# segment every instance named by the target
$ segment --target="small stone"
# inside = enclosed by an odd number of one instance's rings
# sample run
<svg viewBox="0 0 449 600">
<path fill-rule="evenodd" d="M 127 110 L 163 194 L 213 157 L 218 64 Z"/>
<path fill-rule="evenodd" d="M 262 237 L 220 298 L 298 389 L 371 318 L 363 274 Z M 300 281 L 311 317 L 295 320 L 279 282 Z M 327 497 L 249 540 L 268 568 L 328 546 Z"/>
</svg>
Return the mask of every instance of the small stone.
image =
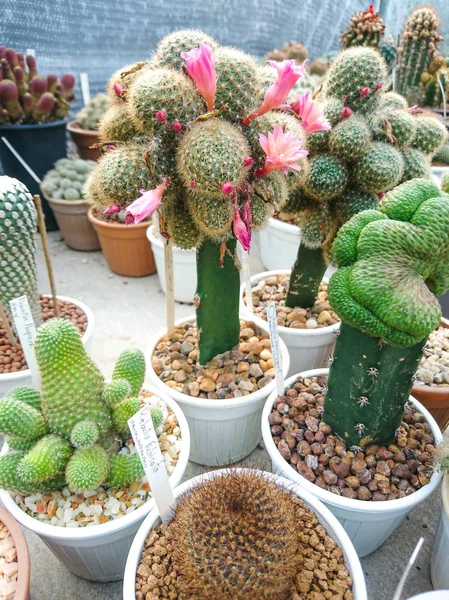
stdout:
<svg viewBox="0 0 449 600">
<path fill-rule="evenodd" d="M 279 443 L 278 448 L 279 452 L 284 459 L 288 461 L 290 460 L 292 454 L 290 449 L 286 441 L 282 439 Z"/>
<path fill-rule="evenodd" d="M 252 363 L 249 370 L 249 373 L 251 377 L 255 377 L 257 379 L 263 376 L 263 371 L 260 366 L 260 365 L 256 363 Z"/>
<path fill-rule="evenodd" d="M 306 322 L 306 328 L 309 329 L 313 329 L 317 328 L 318 324 L 316 319 L 312 318 L 308 318 Z"/>
<path fill-rule="evenodd" d="M 254 336 L 255 331 L 251 328 L 248 327 L 243 329 L 240 332 L 240 337 L 243 339 L 248 339 Z"/>
<path fill-rule="evenodd" d="M 267 349 L 265 349 L 260 352 L 260 358 L 267 361 L 272 358 L 272 353 Z"/>
<path fill-rule="evenodd" d="M 254 390 L 254 385 L 251 381 L 247 379 L 243 379 L 238 385 L 239 389 L 251 392 Z"/>
<path fill-rule="evenodd" d="M 240 361 L 237 365 L 237 373 L 241 373 L 249 371 L 250 367 L 249 363 L 244 361 Z"/>
<path fill-rule="evenodd" d="M 176 371 L 174 375 L 174 380 L 179 383 L 181 383 L 187 380 L 187 374 L 183 369 Z"/>
<path fill-rule="evenodd" d="M 183 355 L 187 356 L 194 350 L 194 346 L 192 343 L 188 342 L 183 342 L 180 347 L 180 351 Z"/>
<path fill-rule="evenodd" d="M 200 390 L 206 392 L 210 392 L 214 390 L 215 388 L 215 384 L 212 379 L 207 378 L 203 378 L 200 384 Z"/>
<path fill-rule="evenodd" d="M 192 397 L 196 397 L 199 395 L 200 389 L 200 385 L 196 382 L 189 382 L 188 385 L 189 392 Z"/>
<path fill-rule="evenodd" d="M 324 310 L 318 315 L 317 319 L 317 323 L 319 324 L 323 324 L 328 322 L 331 317 L 330 313 L 326 310 Z"/>
<path fill-rule="evenodd" d="M 299 474 L 309 481 L 313 482 L 315 479 L 315 475 L 311 469 L 303 462 L 299 462 L 296 466 Z"/>
<path fill-rule="evenodd" d="M 273 378 L 269 377 L 262 377 L 258 382 L 258 388 L 261 389 L 273 381 Z"/>
</svg>

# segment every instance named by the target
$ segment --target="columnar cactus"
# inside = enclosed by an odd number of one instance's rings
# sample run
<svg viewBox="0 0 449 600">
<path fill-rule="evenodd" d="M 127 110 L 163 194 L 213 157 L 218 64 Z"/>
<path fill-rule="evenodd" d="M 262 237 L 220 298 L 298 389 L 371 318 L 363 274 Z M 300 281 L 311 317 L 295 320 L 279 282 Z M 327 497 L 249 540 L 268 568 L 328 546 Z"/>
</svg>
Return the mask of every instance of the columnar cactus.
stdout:
<svg viewBox="0 0 449 600">
<path fill-rule="evenodd" d="M 204 365 L 217 354 L 228 351 L 239 342 L 238 294 L 239 286 L 236 239 L 248 250 L 252 231 L 261 228 L 272 214 L 287 200 L 288 188 L 296 189 L 307 172 L 304 130 L 298 119 L 279 108 L 305 69 L 292 59 L 260 68 L 249 55 L 235 49 L 221 46 L 203 32 L 187 30 L 174 32 L 161 40 L 150 63 L 137 63 L 113 74 L 108 91 L 114 106 L 100 124 L 101 141 L 110 143 L 109 149 L 98 163 L 88 182 L 86 195 L 96 208 L 110 213 L 125 209 L 128 223 L 138 222 L 158 209 L 160 232 L 180 248 L 197 248 L 198 287 L 195 300 L 199 333 L 199 362 Z M 268 83 L 264 84 L 266 69 L 271 71 Z"/>
<path fill-rule="evenodd" d="M 359 46 L 372 47 L 378 49 L 385 30 L 385 26 L 383 20 L 378 13 L 374 12 L 374 6 L 370 5 L 366 11 L 353 14 L 349 25 L 347 29 L 342 35 L 340 39 L 340 43 L 344 49 L 355 46 Z"/>
<path fill-rule="evenodd" d="M 310 165 L 304 184 L 292 192 L 283 210 L 284 216 L 302 225 L 302 240 L 290 282 L 286 306 L 309 308 L 315 299 L 330 256 L 329 252 L 336 234 L 345 221 L 358 212 L 375 207 L 380 196 L 400 183 L 416 177 L 430 177 L 430 158 L 445 142 L 447 135 L 444 125 L 430 115 L 414 115 L 409 111 L 404 98 L 392 92 L 385 92 L 383 85 L 387 77 L 385 64 L 379 53 L 372 48 L 354 47 L 340 53 L 328 71 L 325 83 L 324 113 L 332 124 L 332 130 L 312 133 L 308 138 Z"/>
<path fill-rule="evenodd" d="M 6 176 L 0 176 L 0 303 L 7 311 L 9 307 L 9 301 L 26 294 L 36 326 L 41 323 L 41 313 L 37 288 L 36 252 L 35 235 L 37 223 L 37 215 L 32 196 L 26 187 L 16 179 Z"/>
<path fill-rule="evenodd" d="M 21 493 L 47 490 L 68 485 L 78 492 L 89 491 L 101 485 L 116 487 L 127 485 L 139 479 L 144 473 L 138 454 L 118 454 L 121 442 L 130 436 L 126 421 L 140 409 L 140 402 L 137 397 L 144 379 L 145 363 L 142 352 L 127 350 L 118 359 L 111 382 L 106 385 L 101 373 L 85 352 L 79 333 L 73 325 L 62 319 L 51 319 L 38 330 L 35 343 L 36 357 L 41 376 L 41 394 L 30 388 L 15 388 L 0 403 L 0 431 L 5 435 L 13 453 L 0 457 L 0 487 Z M 156 426 L 162 422 L 158 409 L 153 415 Z"/>
<path fill-rule="evenodd" d="M 439 29 L 439 20 L 432 7 L 424 6 L 414 10 L 410 15 L 406 23 L 405 28 L 401 36 L 398 63 L 396 71 L 396 90 L 404 96 L 410 104 L 418 103 L 423 104 L 425 96 L 426 73 L 430 72 L 432 62 L 438 55 L 438 46 L 442 39 Z"/>
<path fill-rule="evenodd" d="M 34 57 L 29 55 L 24 58 L 23 54 L 16 52 L 12 49 L 0 46 L 0 124 L 41 123 L 66 118 L 70 109 L 70 104 L 74 97 L 73 90 L 75 82 L 74 77 L 67 73 L 62 74 L 59 81 L 56 75 L 50 72 L 46 77 L 38 74 Z"/>
<path fill-rule="evenodd" d="M 363 447 L 370 444 L 387 445 L 394 442 L 413 383 L 412 379 L 421 360 L 423 348 L 429 334 L 440 322 L 441 310 L 437 297 L 449 290 L 449 276 L 447 268 L 449 257 L 449 196 L 427 179 L 415 179 L 402 184 L 386 194 L 376 210 L 367 210 L 356 215 L 341 228 L 333 245 L 334 259 L 339 268 L 329 282 L 329 301 L 342 320 L 341 332 L 338 337 L 328 379 L 328 391 L 325 399 L 323 420 L 333 427 L 334 432 L 350 446 Z"/>
</svg>

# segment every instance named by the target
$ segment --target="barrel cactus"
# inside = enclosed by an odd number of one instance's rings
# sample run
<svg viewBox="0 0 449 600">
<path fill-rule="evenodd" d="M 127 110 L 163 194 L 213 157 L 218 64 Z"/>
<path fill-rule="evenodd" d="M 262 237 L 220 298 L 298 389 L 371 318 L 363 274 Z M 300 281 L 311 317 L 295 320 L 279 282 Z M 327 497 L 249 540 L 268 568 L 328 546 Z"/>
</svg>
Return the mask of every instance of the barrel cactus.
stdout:
<svg viewBox="0 0 449 600">
<path fill-rule="evenodd" d="M 119 454 L 123 441 L 129 438 L 128 419 L 140 409 L 140 402 L 137 397 L 144 379 L 145 363 L 142 353 L 138 350 L 126 351 L 118 358 L 112 381 L 107 384 L 97 367 L 87 355 L 78 332 L 72 324 L 62 319 L 52 319 L 39 328 L 35 343 L 36 357 L 41 376 L 41 393 L 29 388 L 14 388 L 0 403 L 0 430 L 10 444 L 13 453 L 0 457 L 0 487 L 20 493 L 29 493 L 63 487 L 66 483 L 76 492 L 85 492 L 103 485 L 119 488 L 139 479 L 144 473 L 138 454 Z M 154 423 L 161 424 L 160 410 L 154 408 Z"/>
<path fill-rule="evenodd" d="M 350 446 L 361 447 L 371 444 L 387 445 L 394 442 L 413 383 L 413 377 L 419 365 L 427 337 L 440 323 L 441 309 L 437 298 L 449 289 L 449 276 L 447 268 L 449 257 L 449 196 L 428 179 L 412 179 L 384 195 L 376 210 L 367 210 L 356 215 L 341 228 L 333 245 L 334 259 L 339 268 L 329 282 L 329 301 L 342 320 L 341 332 L 337 339 L 328 380 L 328 391 L 325 399 L 323 420 L 332 426 L 334 432 Z"/>
<path fill-rule="evenodd" d="M 61 199 L 77 201 L 82 200 L 83 196 L 82 191 L 89 174 L 93 169 L 95 165 L 95 161 L 79 159 L 74 159 L 62 158 L 55 163 L 54 168 L 46 173 L 40 188 L 47 198 Z"/>
<path fill-rule="evenodd" d="M 40 324 L 42 319 L 37 288 L 37 277 L 35 233 L 37 225 L 37 215 L 32 196 L 26 187 L 16 179 L 6 176 L 0 176 L 0 303 L 7 311 L 9 307 L 9 301 L 22 295 L 26 295 L 36 325 Z"/>
<path fill-rule="evenodd" d="M 141 63 L 124 68 L 112 77 L 108 90 L 113 106 L 100 125 L 102 141 L 111 143 L 90 176 L 86 188 L 86 196 L 98 210 L 106 210 L 109 214 L 125 209 L 128 223 L 137 223 L 157 210 L 160 232 L 180 248 L 197 248 L 198 289 L 195 299 L 199 332 L 199 362 L 204 365 L 216 355 L 231 349 L 239 342 L 239 279 L 236 251 L 237 239 L 248 251 L 252 231 L 262 228 L 269 217 L 287 201 L 288 189 L 298 187 L 307 172 L 305 131 L 299 120 L 281 108 L 294 85 L 303 74 L 304 65 L 298 66 L 293 58 L 261 68 L 250 56 L 236 49 L 221 46 L 203 32 L 188 30 L 173 32 L 161 40 L 149 64 Z M 269 81 L 264 78 L 266 69 L 271 70 Z"/>
</svg>

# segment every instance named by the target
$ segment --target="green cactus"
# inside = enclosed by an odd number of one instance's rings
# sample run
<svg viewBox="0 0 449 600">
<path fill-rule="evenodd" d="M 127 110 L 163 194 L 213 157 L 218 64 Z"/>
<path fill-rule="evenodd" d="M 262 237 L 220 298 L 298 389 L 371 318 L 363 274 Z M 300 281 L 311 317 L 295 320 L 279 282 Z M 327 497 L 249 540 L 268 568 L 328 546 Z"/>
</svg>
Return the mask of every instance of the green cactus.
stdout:
<svg viewBox="0 0 449 600">
<path fill-rule="evenodd" d="M 379 109 L 407 109 L 408 105 L 407 101 L 404 97 L 397 93 L 393 92 L 388 92 L 381 95 L 379 99 Z"/>
<path fill-rule="evenodd" d="M 398 146 L 407 146 L 415 134 L 417 125 L 417 119 L 412 116 L 408 111 L 390 108 L 375 113 L 371 119 L 371 125 L 373 132 L 374 139 L 385 142 L 391 142 Z"/>
<path fill-rule="evenodd" d="M 354 116 L 345 119 L 336 125 L 331 131 L 329 140 L 331 153 L 343 161 L 353 162 L 362 156 L 366 147 L 371 142 L 371 132 L 364 118 Z"/>
<path fill-rule="evenodd" d="M 441 179 L 441 190 L 446 193 L 449 193 L 449 175 L 448 173 L 444 173 Z"/>
<path fill-rule="evenodd" d="M 197 30 L 182 30 L 173 32 L 161 39 L 158 45 L 154 56 L 151 62 L 151 67 L 156 68 L 168 68 L 177 71 L 185 64 L 180 54 L 196 47 L 201 43 L 207 44 L 213 48 L 217 47 L 215 40 L 204 32 Z"/>
<path fill-rule="evenodd" d="M 430 332 L 438 326 L 441 316 L 441 309 L 437 297 L 449 289 L 449 277 L 446 266 L 449 256 L 449 204 L 447 195 L 439 191 L 438 186 L 426 179 L 414 179 L 400 185 L 384 197 L 376 210 L 365 211 L 355 216 L 341 228 L 333 247 L 334 257 L 339 268 L 329 282 L 329 299 L 333 309 L 338 313 L 343 322 L 330 370 L 323 419 L 350 446 L 363 446 L 373 443 L 387 445 L 394 442 L 396 431 L 402 421 L 404 405 L 407 400 L 413 384 L 412 378 L 421 360 L 423 347 Z"/>
<path fill-rule="evenodd" d="M 404 166 L 400 152 L 392 146 L 385 143 L 377 142 L 371 144 L 365 151 L 355 165 L 353 174 L 355 182 L 363 191 L 374 193 L 379 193 L 391 189 L 400 182 L 403 175 Z"/>
<path fill-rule="evenodd" d="M 385 26 L 383 20 L 378 13 L 375 12 L 372 4 L 367 11 L 355 13 L 352 15 L 350 23 L 347 29 L 342 35 L 340 39 L 340 43 L 344 49 L 356 46 L 372 47 L 378 50 L 385 30 Z"/>
<path fill-rule="evenodd" d="M 131 140 L 138 135 L 134 122 L 130 119 L 127 107 L 127 103 L 120 103 L 122 104 L 112 106 L 102 117 L 98 124 L 98 131 L 100 136 L 100 140 L 102 143 L 111 142 L 126 142 Z"/>
<path fill-rule="evenodd" d="M 437 118 L 428 116 L 424 116 L 415 118 L 416 124 L 415 133 L 411 141 L 411 146 L 416 149 L 420 150 L 427 154 L 433 154 L 436 152 L 447 142 L 448 136 L 447 130 L 444 124 Z"/>
<path fill-rule="evenodd" d="M 329 200 L 340 195 L 346 187 L 348 179 L 347 169 L 344 163 L 337 158 L 327 154 L 323 154 L 311 159 L 310 164 L 310 168 L 305 186 L 305 190 L 309 195 L 318 200 Z"/>
<path fill-rule="evenodd" d="M 85 351 L 79 334 L 73 325 L 62 319 L 52 319 L 38 330 L 35 343 L 36 358 L 41 374 L 41 394 L 29 388 L 17 388 L 0 402 L 0 431 L 7 436 L 12 453 L 0 457 L 0 487 L 22 493 L 28 493 L 61 487 L 66 483 L 78 492 L 88 491 L 110 481 L 112 485 L 128 485 L 143 475 L 143 469 L 138 454 L 127 455 L 117 454 L 123 442 L 130 437 L 127 421 L 140 409 L 140 401 L 135 397 L 139 392 L 145 376 L 145 361 L 141 351 L 129 350 L 122 352 L 115 366 L 112 382 L 106 385 L 100 373 Z M 163 416 L 159 408 L 150 407 L 156 428 L 162 424 Z"/>
<path fill-rule="evenodd" d="M 41 185 L 41 190 L 47 198 L 51 198 L 78 201 L 82 201 L 82 190 L 90 174 L 95 166 L 95 161 L 79 159 L 67 159 L 63 158 L 55 163 L 55 168 L 46 173 Z"/>
<path fill-rule="evenodd" d="M 449 165 L 449 143 L 445 143 L 444 145 L 439 148 L 436 152 L 434 156 L 434 160 L 444 163 L 448 165 Z"/>
<path fill-rule="evenodd" d="M 96 130 L 101 120 L 110 107 L 110 100 L 107 94 L 103 93 L 99 93 L 90 100 L 87 105 L 80 110 L 76 115 L 76 120 L 84 129 L 91 130 Z"/>
<path fill-rule="evenodd" d="M 398 52 L 394 40 L 392 36 L 388 36 L 388 37 L 382 40 L 379 46 L 379 50 L 387 65 L 390 75 L 396 63 Z"/>
<path fill-rule="evenodd" d="M 37 224 L 37 215 L 32 196 L 26 187 L 19 181 L 7 176 L 0 176 L 0 226 L 2 234 L 0 236 L 0 303 L 7 311 L 9 307 L 9 301 L 26 294 L 36 326 L 40 324 L 42 320 L 37 288 L 36 250 L 35 235 Z"/>
<path fill-rule="evenodd" d="M 406 148 L 401 151 L 404 166 L 404 170 L 402 180 L 404 182 L 414 178 L 430 178 L 431 168 L 429 157 L 423 151 L 412 148 Z"/>
</svg>

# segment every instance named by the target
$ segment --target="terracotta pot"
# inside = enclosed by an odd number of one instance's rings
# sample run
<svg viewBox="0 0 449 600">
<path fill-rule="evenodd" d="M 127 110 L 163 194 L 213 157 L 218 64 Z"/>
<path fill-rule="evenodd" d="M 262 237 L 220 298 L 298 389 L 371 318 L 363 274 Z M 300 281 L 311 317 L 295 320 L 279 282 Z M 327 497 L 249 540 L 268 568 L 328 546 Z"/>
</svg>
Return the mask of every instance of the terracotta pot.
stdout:
<svg viewBox="0 0 449 600">
<path fill-rule="evenodd" d="M 47 198 L 67 246 L 75 250 L 86 251 L 95 251 L 101 248 L 97 234 L 92 224 L 87 217 L 89 207 L 83 200 L 73 201 Z"/>
<path fill-rule="evenodd" d="M 30 557 L 27 543 L 21 528 L 15 519 L 7 510 L 0 506 L 0 520 L 8 529 L 14 541 L 17 552 L 18 570 L 17 588 L 14 596 L 14 600 L 29 600 L 30 576 Z"/>
<path fill-rule="evenodd" d="M 153 274 L 156 270 L 153 253 L 146 237 L 146 231 L 150 224 L 149 222 L 142 222 L 136 225 L 126 225 L 110 221 L 98 220 L 91 207 L 88 212 L 88 218 L 93 225 L 98 235 L 103 253 L 110 269 L 117 274 L 124 276 L 136 277 Z"/>
<path fill-rule="evenodd" d="M 72 121 L 67 124 L 67 129 L 72 139 L 77 147 L 79 156 L 83 159 L 87 159 L 97 161 L 101 156 L 101 150 L 98 148 L 91 148 L 90 146 L 99 142 L 99 136 L 98 132 L 85 129 L 83 129 L 81 125 L 75 121 Z"/>
<path fill-rule="evenodd" d="M 434 386 L 415 384 L 412 389 L 411 395 L 424 405 L 434 418 L 442 431 L 444 431 L 449 424 L 449 385 L 443 386 Z M 449 328 L 449 320 L 443 319 L 442 320 L 439 325 L 446 328 Z"/>
</svg>

